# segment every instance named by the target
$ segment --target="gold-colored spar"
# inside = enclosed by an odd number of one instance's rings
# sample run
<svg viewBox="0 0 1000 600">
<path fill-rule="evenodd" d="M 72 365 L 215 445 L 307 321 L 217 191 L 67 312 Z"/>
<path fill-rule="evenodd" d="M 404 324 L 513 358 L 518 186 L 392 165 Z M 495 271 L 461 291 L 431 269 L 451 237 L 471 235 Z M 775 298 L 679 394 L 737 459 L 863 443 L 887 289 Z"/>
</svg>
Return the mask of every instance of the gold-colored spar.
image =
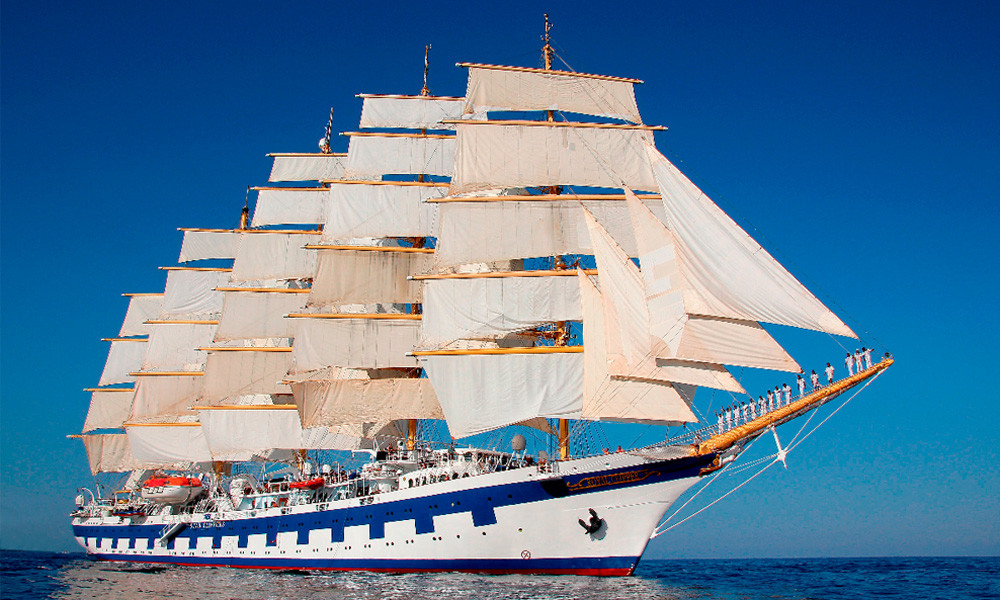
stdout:
<svg viewBox="0 0 1000 600">
<path fill-rule="evenodd" d="M 306 318 L 329 319 L 357 319 L 380 320 L 420 320 L 423 316 L 419 314 L 389 313 L 293 313 L 286 315 L 289 318 Z"/>
<path fill-rule="evenodd" d="M 398 99 L 434 100 L 465 102 L 466 98 L 462 97 L 438 96 L 408 95 L 371 94 L 356 94 L 355 97 L 360 98 L 375 98 Z"/>
<path fill-rule="evenodd" d="M 178 228 L 178 231 L 193 232 L 224 233 L 257 234 L 294 234 L 319 235 L 323 232 L 316 230 L 311 230 L 289 229 L 282 230 L 274 229 L 217 229 L 195 228 Z M 179 269 L 198 270 L 198 268 L 178 267 L 161 267 L 161 269 Z M 204 270 L 210 270 L 212 269 L 201 268 Z M 221 270 L 232 270 L 230 269 L 218 269 Z"/>
<path fill-rule="evenodd" d="M 374 132 L 342 132 L 341 135 L 349 137 L 372 137 L 395 138 L 410 138 L 433 139 L 456 139 L 456 135 L 448 134 L 394 133 Z M 441 122 L 446 123 L 452 122 L 449 120 L 444 120 Z"/>
<path fill-rule="evenodd" d="M 136 372 L 130 372 L 128 376 L 139 377 L 164 376 L 171 376 L 175 377 L 186 376 L 203 376 L 205 371 L 138 371 Z"/>
<path fill-rule="evenodd" d="M 397 181 L 387 180 L 346 180 L 339 179 L 335 180 L 322 180 L 322 183 L 328 184 L 347 185 L 374 185 L 397 186 L 439 187 L 449 187 L 451 183 L 445 182 Z"/>
<path fill-rule="evenodd" d="M 104 388 L 96 387 L 98 388 L 84 388 L 83 391 L 86 392 L 134 392 L 136 388 L 132 387 Z"/>
<path fill-rule="evenodd" d="M 346 157 L 348 153 L 268 153 L 266 157 L 327 157 L 331 156 L 338 157 Z"/>
<path fill-rule="evenodd" d="M 264 186 L 253 186 L 250 190 L 257 191 L 277 191 L 306 192 L 326 191 L 330 188 L 324 187 L 286 187 Z"/>
<path fill-rule="evenodd" d="M 885 370 L 894 363 L 894 359 L 886 359 L 854 375 L 820 388 L 796 401 L 767 413 L 749 422 L 714 436 L 695 446 L 691 454 L 698 455 L 722 452 L 730 448 L 738 442 L 759 433 L 802 410 L 807 409 L 827 399 L 851 388 Z"/>
<path fill-rule="evenodd" d="M 173 266 L 166 266 L 164 267 L 159 267 L 160 270 L 171 271 L 192 271 L 215 272 L 231 272 L 233 268 L 217 267 L 195 267 Z"/>
<path fill-rule="evenodd" d="M 327 250 L 342 250 L 355 251 L 378 252 L 401 253 L 419 253 L 430 254 L 434 253 L 434 249 L 426 248 L 402 247 L 378 246 L 361 246 L 339 245 L 310 244 L 305 246 L 306 249 Z"/>
<path fill-rule="evenodd" d="M 587 78 L 601 80 L 640 84 L 644 83 L 642 80 L 630 78 L 565 71 L 524 67 L 460 62 L 455 65 L 461 67 L 520 72 L 535 73 L 548 75 Z"/>
<path fill-rule="evenodd" d="M 560 121 L 505 120 L 481 120 L 445 119 L 443 123 L 452 124 L 475 125 L 512 126 L 535 127 L 576 128 L 609 129 L 629 130 L 662 131 L 668 130 L 665 126 L 640 125 Z"/>
<path fill-rule="evenodd" d="M 149 338 L 145 337 L 117 337 L 115 338 L 101 338 L 101 341 L 108 342 L 147 342 Z"/>
<path fill-rule="evenodd" d="M 201 411 L 224 410 L 297 410 L 296 404 L 277 404 L 275 405 L 230 405 L 208 406 L 199 406 L 189 407 L 193 410 Z"/>
<path fill-rule="evenodd" d="M 289 347 L 200 347 L 196 350 L 208 352 L 291 352 L 293 348 Z"/>
<path fill-rule="evenodd" d="M 447 356 L 470 355 L 494 355 L 517 354 L 548 354 L 571 353 L 582 353 L 584 350 L 583 346 L 538 346 L 534 347 L 498 348 L 463 349 L 422 351 L 414 351 L 410 353 L 414 356 Z"/>
<path fill-rule="evenodd" d="M 468 279 L 493 278 L 536 277 L 576 276 L 577 272 L 575 269 L 564 269 L 562 270 L 542 270 L 520 271 L 501 271 L 478 273 L 455 273 L 439 274 L 417 275 L 411 276 L 407 279 L 416 280 Z M 582 271 L 588 275 L 598 275 L 597 269 L 587 269 Z"/>
<path fill-rule="evenodd" d="M 207 325 L 215 325 L 219 324 L 219 320 L 148 320 L 143 322 L 146 324 L 153 324 L 157 325 L 170 324 Z"/>
<path fill-rule="evenodd" d="M 162 296 L 165 294 L 162 292 L 158 292 L 156 293 L 122 293 L 122 296 L 129 297 L 141 297 L 158 296 Z"/>
<path fill-rule="evenodd" d="M 253 288 L 231 287 L 217 287 L 214 291 L 225 292 L 279 293 L 306 294 L 311 292 L 310 288 Z"/>
<path fill-rule="evenodd" d="M 198 422 L 174 422 L 170 423 L 123 423 L 123 427 L 127 428 L 132 427 L 199 427 L 202 425 Z"/>
<path fill-rule="evenodd" d="M 569 193 L 563 194 L 514 195 L 500 196 L 482 196 L 466 197 L 460 196 L 454 197 L 430 198 L 424 201 L 431 203 L 464 202 L 510 202 L 514 201 L 527 202 L 560 202 L 583 201 L 624 201 L 627 197 L 623 194 L 576 194 Z M 661 195 L 645 194 L 636 196 L 641 200 L 661 200 Z"/>
</svg>

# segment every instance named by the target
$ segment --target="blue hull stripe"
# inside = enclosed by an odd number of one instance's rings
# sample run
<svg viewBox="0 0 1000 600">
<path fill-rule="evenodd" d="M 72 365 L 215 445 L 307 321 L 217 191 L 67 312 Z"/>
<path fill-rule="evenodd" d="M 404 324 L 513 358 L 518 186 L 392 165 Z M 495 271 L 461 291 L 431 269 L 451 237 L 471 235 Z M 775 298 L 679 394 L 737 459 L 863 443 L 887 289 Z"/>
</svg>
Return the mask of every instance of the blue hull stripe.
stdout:
<svg viewBox="0 0 1000 600">
<path fill-rule="evenodd" d="M 212 538 L 212 548 L 220 548 L 223 536 L 237 536 L 237 549 L 247 549 L 249 535 L 265 534 L 265 546 L 276 547 L 278 533 L 295 531 L 298 545 L 308 544 L 310 530 L 331 529 L 331 544 L 344 542 L 344 527 L 369 524 L 369 539 L 384 539 L 386 522 L 414 521 L 416 535 L 435 532 L 433 517 L 470 511 L 475 527 L 497 524 L 495 508 L 541 501 L 572 495 L 579 495 L 642 485 L 647 485 L 696 476 L 715 456 L 689 457 L 587 474 L 569 475 L 551 480 L 522 482 L 444 493 L 413 499 L 374 503 L 367 505 L 303 513 L 262 517 L 246 517 L 229 521 L 213 521 L 208 514 L 203 522 L 194 522 L 168 542 L 167 548 L 173 549 L 176 539 L 188 538 L 188 548 L 193 548 L 201 537 Z M 135 539 L 148 539 L 146 548 L 151 548 L 167 529 L 164 525 L 73 525 L 75 537 L 94 539 L 99 547 L 103 539 L 127 539 L 130 549 L 135 547 Z"/>
<path fill-rule="evenodd" d="M 89 555 L 101 560 L 205 566 L 310 570 L 359 570 L 413 572 L 428 571 L 452 571 L 510 573 L 518 572 L 533 573 L 546 572 L 559 573 L 619 574 L 632 573 L 640 557 L 586 557 L 530 559 L 320 559 L 259 558 L 160 556 L 141 556 L 106 553 Z"/>
</svg>

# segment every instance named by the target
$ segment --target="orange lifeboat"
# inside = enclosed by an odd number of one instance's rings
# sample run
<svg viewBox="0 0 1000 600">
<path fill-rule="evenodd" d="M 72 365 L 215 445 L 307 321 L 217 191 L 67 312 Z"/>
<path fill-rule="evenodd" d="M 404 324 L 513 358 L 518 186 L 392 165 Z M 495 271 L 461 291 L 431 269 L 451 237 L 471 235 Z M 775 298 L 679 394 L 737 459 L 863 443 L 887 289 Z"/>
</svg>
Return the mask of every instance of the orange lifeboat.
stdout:
<svg viewBox="0 0 1000 600">
<path fill-rule="evenodd" d="M 321 476 L 310 480 L 292 482 L 288 485 L 290 489 L 310 489 L 308 490 L 316 489 L 324 485 L 324 480 Z"/>
<path fill-rule="evenodd" d="M 181 476 L 167 476 L 165 477 L 153 477 L 144 482 L 140 493 L 143 498 L 164 504 L 183 504 L 201 495 L 203 491 L 201 479 Z"/>
</svg>

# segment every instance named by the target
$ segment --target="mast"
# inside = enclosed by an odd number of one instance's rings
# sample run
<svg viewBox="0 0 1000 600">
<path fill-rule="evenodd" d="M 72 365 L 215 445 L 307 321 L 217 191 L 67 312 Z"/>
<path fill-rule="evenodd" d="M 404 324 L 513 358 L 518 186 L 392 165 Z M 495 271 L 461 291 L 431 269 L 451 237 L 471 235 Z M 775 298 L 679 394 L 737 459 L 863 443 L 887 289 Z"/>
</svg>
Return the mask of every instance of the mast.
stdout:
<svg viewBox="0 0 1000 600">
<path fill-rule="evenodd" d="M 564 460 L 569 459 L 570 455 L 569 436 L 569 419 L 558 419 L 558 439 L 559 459 Z M 554 56 L 554 50 L 551 45 L 550 31 L 552 26 L 549 20 L 549 15 L 544 13 L 544 45 L 542 50 L 545 71 L 552 70 L 552 60 Z M 553 345 L 560 346 L 567 345 L 569 334 L 567 321 L 561 321 L 556 324 L 556 335 Z M 561 270 L 566 268 L 565 262 L 561 256 L 556 256 L 554 260 L 554 269 Z M 544 193 L 561 194 L 562 190 L 561 186 L 552 186 L 543 190 Z M 554 123 L 554 110 L 546 110 L 546 120 Z"/>
</svg>

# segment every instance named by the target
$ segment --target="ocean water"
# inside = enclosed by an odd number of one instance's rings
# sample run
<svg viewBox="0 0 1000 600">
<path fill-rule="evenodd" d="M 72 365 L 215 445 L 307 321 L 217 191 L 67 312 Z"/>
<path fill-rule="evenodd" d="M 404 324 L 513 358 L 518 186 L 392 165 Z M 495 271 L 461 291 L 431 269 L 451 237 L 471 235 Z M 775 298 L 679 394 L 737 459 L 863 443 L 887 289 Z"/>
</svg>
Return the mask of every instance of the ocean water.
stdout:
<svg viewBox="0 0 1000 600">
<path fill-rule="evenodd" d="M 518 599 L 579 600 L 712 600 L 859 599 L 973 599 L 1000 598 L 1000 558 L 903 558 L 699 560 L 643 561 L 633 578 L 600 578 L 569 576 L 488 576 L 453 573 L 389 575 L 358 572 L 342 573 L 275 571 L 163 566 L 97 562 L 78 554 L 56 554 L 0 550 L 0 596 L 4 599 L 78 598 L 83 599 L 194 599 L 255 600 L 259 599 L 496 600 Z"/>
</svg>

